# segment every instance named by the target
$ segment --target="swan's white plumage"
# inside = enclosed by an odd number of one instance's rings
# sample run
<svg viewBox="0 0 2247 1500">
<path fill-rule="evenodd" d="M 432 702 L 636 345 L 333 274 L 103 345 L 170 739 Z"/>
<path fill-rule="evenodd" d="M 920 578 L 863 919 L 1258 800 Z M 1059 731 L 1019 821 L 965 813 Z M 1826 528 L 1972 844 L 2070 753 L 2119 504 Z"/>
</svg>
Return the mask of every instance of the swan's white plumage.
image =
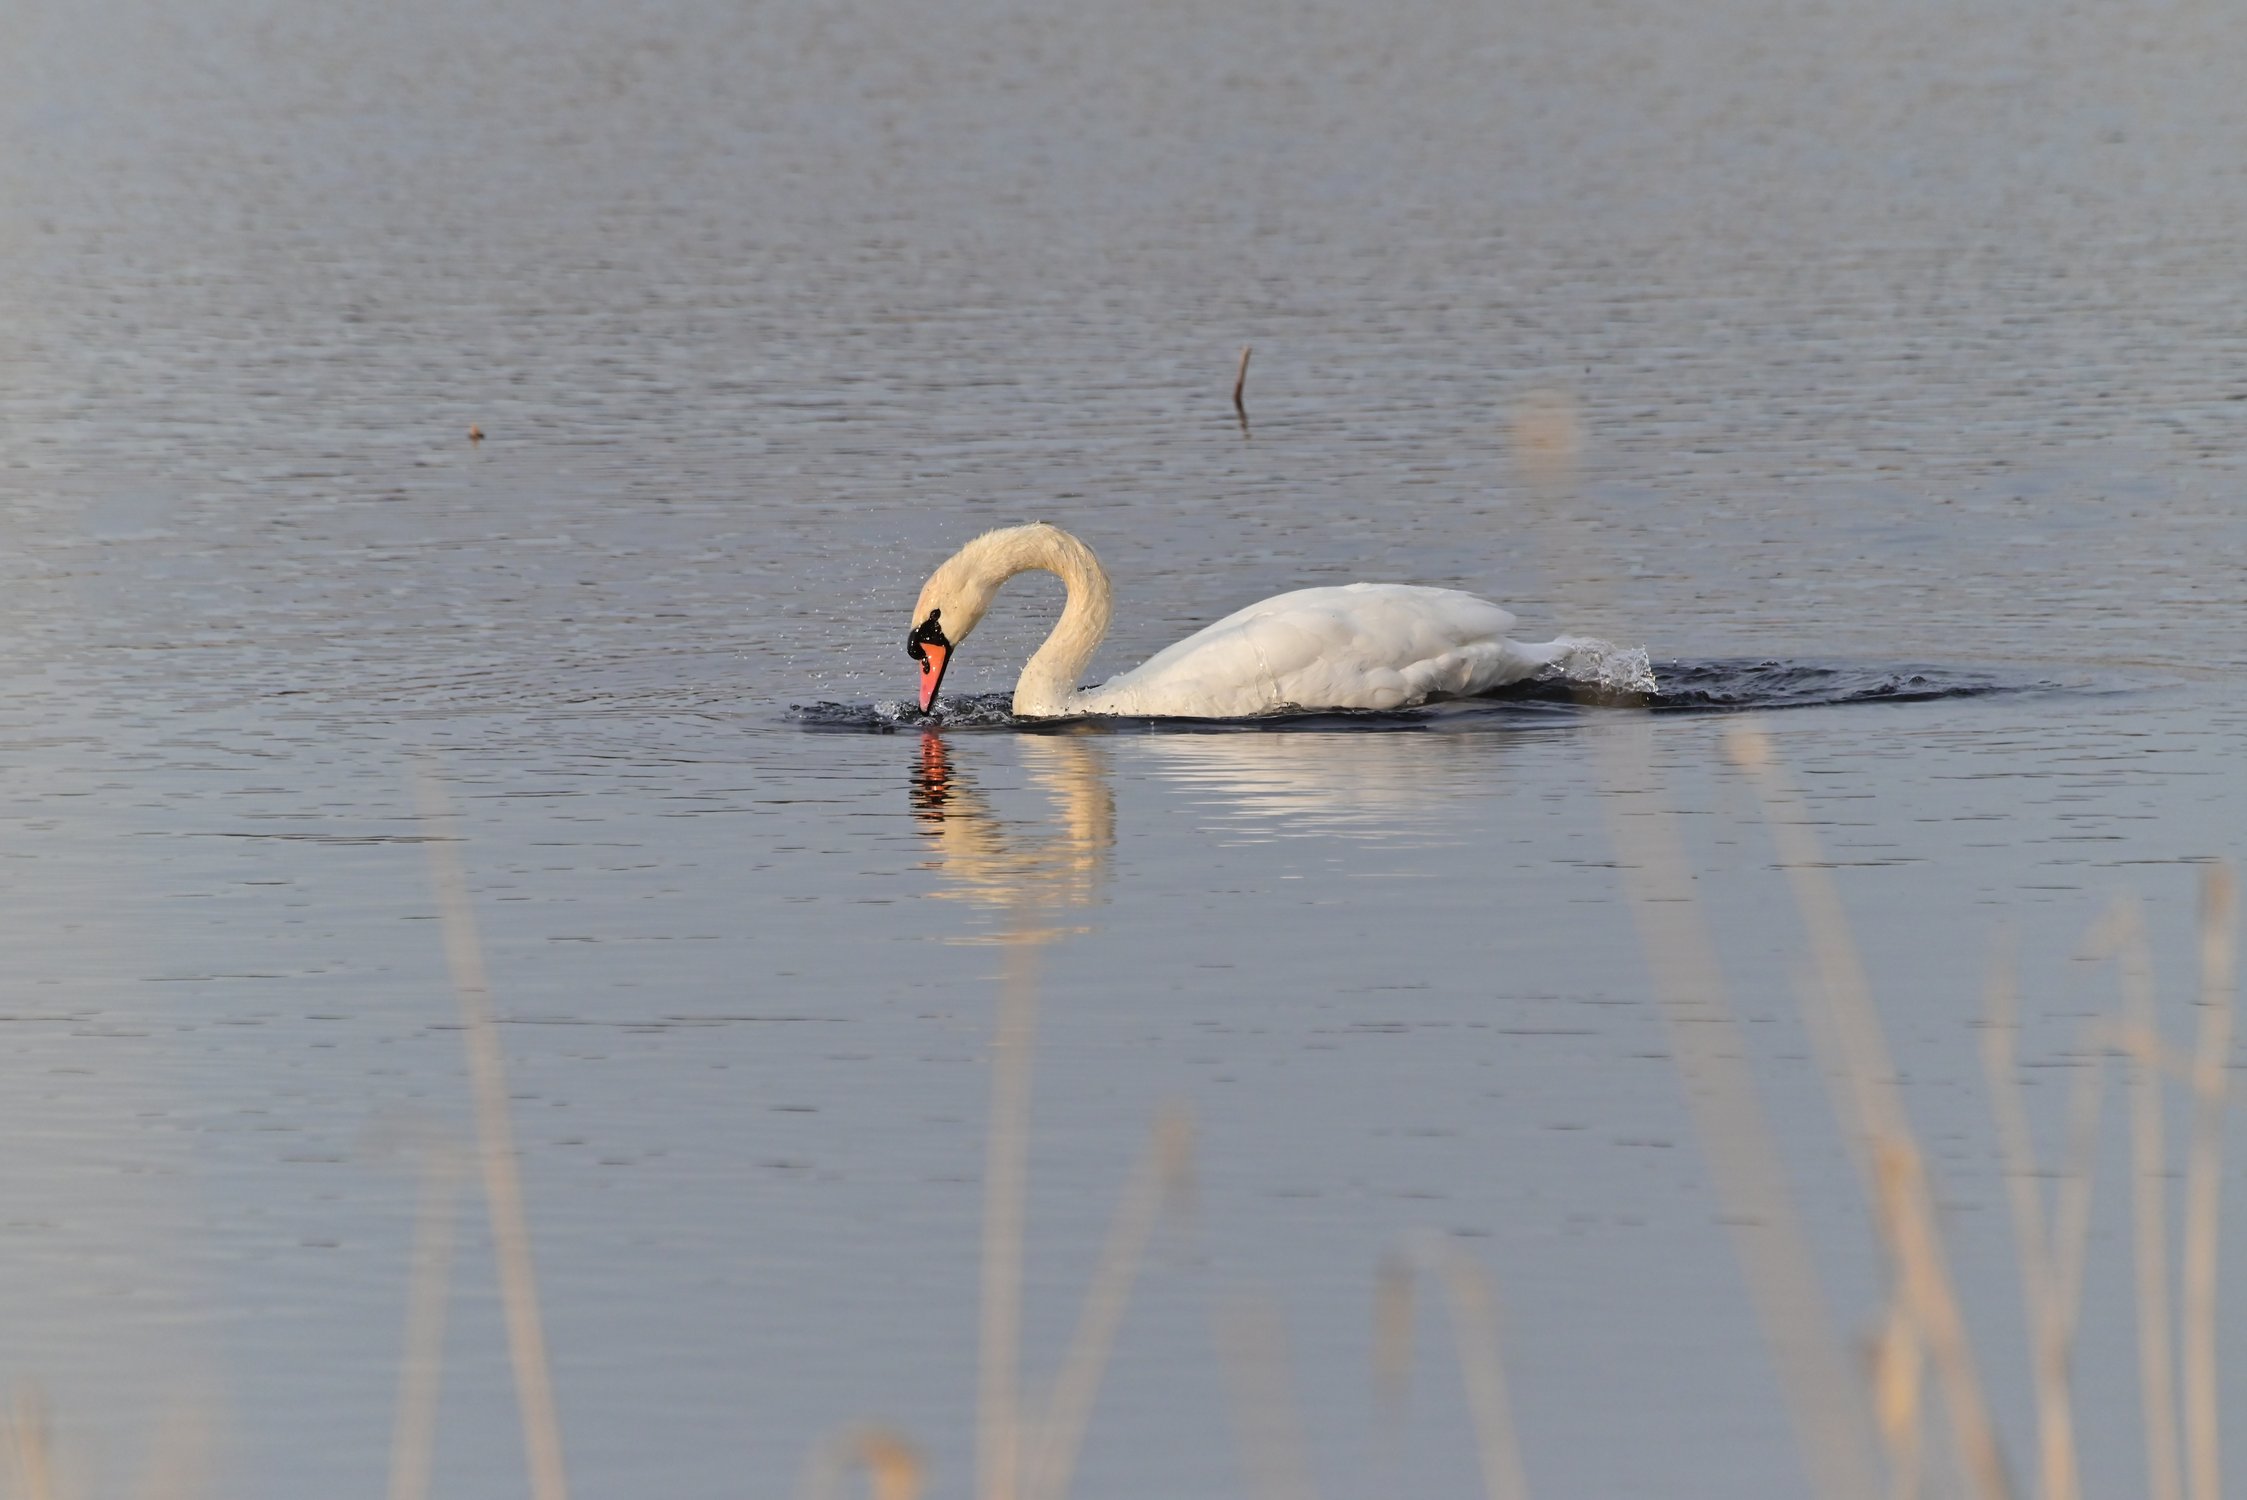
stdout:
<svg viewBox="0 0 2247 1500">
<path fill-rule="evenodd" d="M 931 575 L 914 609 L 915 624 L 937 611 L 955 649 L 974 628 L 1001 583 L 1019 572 L 1037 569 L 1058 573 L 1069 592 L 1062 619 L 1022 672 L 1013 711 L 1026 718 L 1094 714 L 1232 718 L 1289 710 L 1403 708 L 1437 699 L 1485 692 L 1526 678 L 1565 659 L 1578 642 L 1574 637 L 1527 645 L 1507 638 L 1516 617 L 1496 604 L 1457 590 L 1410 585 L 1361 583 L 1304 589 L 1271 597 L 1219 620 L 1094 689 L 1075 686 L 1105 632 L 1112 608 L 1108 580 L 1088 547 L 1068 533 L 1042 523 L 990 532 L 969 543 Z"/>
<path fill-rule="evenodd" d="M 1553 646 L 1523 646 L 1506 638 L 1516 618 L 1498 605 L 1461 591 L 1408 585 L 1361 583 L 1293 591 L 1253 604 L 1160 651 L 1146 663 L 1074 696 L 1072 712 L 1164 716 L 1241 717 L 1289 709 L 1390 709 L 1483 692 L 1526 678 L 1557 659 Z"/>
</svg>

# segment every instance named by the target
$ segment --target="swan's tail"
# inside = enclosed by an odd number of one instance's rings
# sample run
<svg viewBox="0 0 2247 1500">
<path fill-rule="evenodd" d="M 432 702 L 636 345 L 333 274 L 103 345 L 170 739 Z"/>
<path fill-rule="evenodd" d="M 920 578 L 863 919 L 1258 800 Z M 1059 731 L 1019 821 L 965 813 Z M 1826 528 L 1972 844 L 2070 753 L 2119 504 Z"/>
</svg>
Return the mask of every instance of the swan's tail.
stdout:
<svg viewBox="0 0 2247 1500">
<path fill-rule="evenodd" d="M 1646 647 L 1624 647 L 1596 637 L 1564 636 L 1548 642 L 1523 645 L 1520 649 L 1539 664 L 1538 678 L 1560 680 L 1609 693 L 1654 694 L 1659 688 Z"/>
</svg>

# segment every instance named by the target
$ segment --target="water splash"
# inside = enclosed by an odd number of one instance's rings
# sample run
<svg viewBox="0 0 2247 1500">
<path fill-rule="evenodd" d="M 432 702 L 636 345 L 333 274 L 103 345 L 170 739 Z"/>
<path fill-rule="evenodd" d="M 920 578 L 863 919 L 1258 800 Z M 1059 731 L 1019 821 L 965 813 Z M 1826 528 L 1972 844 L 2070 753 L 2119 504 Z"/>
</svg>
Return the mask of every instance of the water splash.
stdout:
<svg viewBox="0 0 2247 1500">
<path fill-rule="evenodd" d="M 1557 666 L 1540 675 L 1540 681 L 1557 681 L 1592 690 L 1597 695 L 1618 697 L 1656 697 L 1661 689 L 1645 646 L 1625 647 L 1594 637 L 1569 638 L 1569 652 Z"/>
</svg>

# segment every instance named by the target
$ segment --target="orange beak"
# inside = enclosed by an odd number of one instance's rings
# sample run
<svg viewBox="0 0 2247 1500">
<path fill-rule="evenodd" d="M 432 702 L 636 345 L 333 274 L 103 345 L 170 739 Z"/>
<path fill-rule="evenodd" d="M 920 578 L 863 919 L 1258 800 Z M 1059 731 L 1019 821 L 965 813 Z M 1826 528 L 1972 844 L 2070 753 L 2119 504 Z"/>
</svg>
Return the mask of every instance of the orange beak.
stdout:
<svg viewBox="0 0 2247 1500">
<path fill-rule="evenodd" d="M 925 713 L 929 711 L 937 696 L 949 657 L 949 647 L 935 642 L 926 642 L 921 645 L 919 704 L 921 711 Z"/>
</svg>

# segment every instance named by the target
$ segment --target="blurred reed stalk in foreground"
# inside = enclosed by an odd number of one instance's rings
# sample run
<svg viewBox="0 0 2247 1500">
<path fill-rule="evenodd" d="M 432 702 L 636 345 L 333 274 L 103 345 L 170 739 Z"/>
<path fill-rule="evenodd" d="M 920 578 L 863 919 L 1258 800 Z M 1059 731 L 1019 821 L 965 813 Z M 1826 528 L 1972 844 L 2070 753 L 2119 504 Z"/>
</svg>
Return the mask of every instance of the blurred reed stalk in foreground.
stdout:
<svg viewBox="0 0 2247 1500">
<path fill-rule="evenodd" d="M 995 1035 L 986 1158 L 976 1458 L 977 1492 L 984 1500 L 1019 1500 L 1023 1448 L 1019 1362 L 1031 1075 L 1037 1008 L 1035 945 L 1025 940 L 1008 947 Z"/>
<path fill-rule="evenodd" d="M 493 1012 L 491 991 L 459 849 L 461 838 L 445 784 L 428 766 L 416 763 L 414 779 L 432 882 L 440 911 L 449 970 L 461 1010 L 475 1105 L 477 1148 L 507 1326 L 533 1500 L 567 1500 L 567 1481 L 538 1300 L 529 1232 L 507 1099 L 502 1049 Z"/>
<path fill-rule="evenodd" d="M 2124 996 L 2123 1020 L 2109 1029 L 2113 1047 L 2131 1059 L 2135 1253 L 2138 1281 L 2142 1396 L 2150 1497 L 2220 1500 L 2222 1494 L 2216 1360 L 2217 1240 L 2223 1125 L 2235 1005 L 2236 880 L 2228 865 L 2205 867 L 2201 893 L 2199 1026 L 2194 1051 L 2180 1056 L 2162 1040 L 2155 1003 L 2151 948 L 2136 900 L 2122 897 L 2089 936 L 2087 957 L 2116 959 Z M 2181 1359 L 2172 1354 L 2162 1081 L 2169 1074 L 2185 1080 L 2191 1092 L 2191 1134 L 2187 1147 L 2182 1253 L 2176 1329 Z"/>
<path fill-rule="evenodd" d="M 1999 943 L 1985 992 L 1984 1060 L 2015 1230 L 2025 1316 L 2032 1344 L 2031 1363 L 2037 1420 L 2040 1491 L 2046 1500 L 2077 1500 L 2080 1491 L 2071 1381 L 2074 1340 L 2079 1321 L 2092 1192 L 2092 1164 L 2103 1097 L 2106 1041 L 2101 1027 L 2089 1027 L 2071 1091 L 2066 1144 L 2049 1218 L 2018 1072 L 2019 992 L 2009 944 Z"/>
<path fill-rule="evenodd" d="M 2116 959 L 2125 999 L 2122 1024 L 2116 1031 L 2116 1043 L 2131 1063 L 2131 1120 L 2134 1247 L 2137 1280 L 2141 1375 L 2148 1468 L 2148 1500 L 2182 1500 L 2167 1250 L 2164 1162 L 2166 1158 L 2161 1071 L 2152 956 L 2139 907 L 2133 898 L 2123 897 L 2093 932 L 2090 942 L 2092 957 Z"/>
<path fill-rule="evenodd" d="M 1654 767 L 1653 725 L 1645 713 L 1620 713 L 1585 726 L 1595 743 L 1602 793 L 1629 906 L 1692 1119 L 1779 1383 L 1812 1492 L 1828 1500 L 1876 1500 L 1879 1469 L 1861 1391 L 1847 1360 L 1747 1060 L 1750 1052 L 1733 1013 L 1716 948 L 1694 890 L 1694 875 L 1675 814 Z M 1572 629 L 1614 617 L 1614 601 L 1601 586 L 1611 567 L 1590 545 L 1575 487 L 1585 443 L 1580 407 L 1566 392 L 1538 391 L 1517 403 L 1511 425 L 1511 451 L 1526 485 L 1525 503 Z"/>
<path fill-rule="evenodd" d="M 2120 1020 L 2095 1028 L 2070 1098 L 2066 1148 L 2049 1221 L 2016 1070 L 2019 999 L 2010 961 L 2001 952 L 1986 989 L 1985 1063 L 2013 1210 L 2032 1357 L 2041 1493 L 2048 1500 L 2074 1500 L 2081 1494 L 2070 1372 L 2081 1301 L 2105 1050 L 2111 1047 L 2131 1059 L 2131 1151 L 2143 1423 L 2151 1498 L 2178 1500 L 2189 1477 L 2191 1500 L 2219 1500 L 2221 1493 L 2215 1350 L 2217 1217 L 2224 1099 L 2233 1021 L 2235 881 L 2227 865 L 2210 864 L 2203 875 L 2200 920 L 2201 1014 L 2197 1046 L 2190 1058 L 2173 1058 L 2159 1035 L 2151 949 L 2136 900 L 2125 896 L 2092 931 L 2086 956 L 2117 959 L 2124 999 Z M 1768 736 L 1748 725 L 1731 734 L 1733 757 L 1752 773 L 1811 938 L 1819 976 L 1811 988 L 1842 1063 L 1836 1109 L 1851 1108 L 1877 1165 L 1876 1209 L 1898 1282 L 1899 1343 L 1885 1347 L 1877 1375 L 1896 1379 L 1924 1348 L 1944 1389 L 1961 1468 L 1974 1493 L 1990 1498 L 2010 1494 L 2008 1477 L 1942 1249 L 1932 1193 L 1897 1090 L 1884 1036 L 1806 804 L 1781 774 Z M 2173 1315 L 2167 1252 L 2162 1079 L 2173 1071 L 2192 1085 L 2194 1134 L 2188 1161 L 2182 1302 Z M 1905 1431 L 1884 1420 L 1899 1476 L 1919 1445 L 1915 1403 Z M 2178 1375 L 2172 1319 L 2181 1320 L 2185 1465 L 2178 1463 Z"/>
<path fill-rule="evenodd" d="M 1937 1211 L 1921 1152 L 1898 1094 L 1895 1069 L 1845 913 L 1817 844 L 1813 816 L 1779 770 L 1770 737 L 1751 724 L 1732 729 L 1728 746 L 1735 762 L 1750 772 L 1808 934 L 1816 973 L 1808 992 L 1821 1009 L 1811 1026 L 1834 1040 L 1842 1068 L 1833 1103 L 1846 1131 L 1866 1143 L 1875 1169 L 1877 1217 L 1915 1340 L 1926 1348 L 1943 1391 L 1959 1463 L 1971 1492 L 1987 1500 L 2001 1500 L 2012 1492 L 1941 1240 Z"/>
<path fill-rule="evenodd" d="M 1080 747 L 1064 747 L 1059 765 L 1043 780 L 1070 813 L 1061 839 L 1019 861 L 1023 882 L 1011 901 L 1003 942 L 1007 949 L 994 1042 L 984 1215 L 976 1492 L 984 1500 L 1064 1500 L 1097 1392 L 1153 1232 L 1166 1208 L 1182 1209 L 1189 1200 L 1193 1138 L 1190 1116 L 1175 1106 L 1159 1113 L 1145 1154 L 1124 1188 L 1061 1368 L 1042 1400 L 1028 1400 L 1022 1390 L 1020 1356 L 1032 1065 L 1038 1003 L 1036 958 L 1040 947 L 1074 930 L 1048 924 L 1041 895 L 1062 906 L 1093 900 L 1097 882 L 1040 879 L 1054 868 L 1078 872 L 1088 849 L 1112 841 L 1112 805 L 1087 790 L 1100 768 Z"/>
<path fill-rule="evenodd" d="M 391 1454 L 389 1500 L 424 1500 L 429 1492 L 451 1270 L 454 1254 L 460 1164 L 445 1142 L 425 1142 L 411 1267 L 406 1336 L 402 1357 Z"/>
<path fill-rule="evenodd" d="M 1318 1493 L 1310 1470 L 1305 1429 L 1293 1388 L 1287 1333 L 1280 1309 L 1266 1294 L 1237 1294 L 1219 1308 L 1217 1332 L 1245 1485 L 1253 1500 L 1317 1500 Z"/>
<path fill-rule="evenodd" d="M 2013 1207 L 2032 1350 L 2041 1493 L 2049 1500 L 2076 1500 L 2080 1492 L 2070 1370 L 2081 1299 L 2105 1052 L 2111 1047 L 2131 1060 L 2133 1221 L 2149 1500 L 2220 1500 L 2221 1484 L 2216 1349 L 2217 1236 L 2223 1127 L 2235 994 L 2235 881 L 2228 867 L 2212 863 L 2204 874 L 2200 918 L 2201 1017 L 2194 1053 L 2180 1058 L 2160 1040 L 2149 946 L 2135 900 L 2122 899 L 2092 934 L 2093 956 L 2117 958 L 2125 999 L 2120 1021 L 2093 1028 L 2070 1101 L 2067 1139 L 2052 1217 L 2048 1221 L 2015 1063 L 2018 999 L 2010 965 L 2000 962 L 1989 980 L 1984 1052 Z M 1895 1496 L 1917 1493 L 1922 1452 L 1919 1368 L 1929 1361 L 1943 1393 L 1963 1483 L 1983 1500 L 2009 1496 L 2010 1483 L 1947 1263 L 1923 1156 L 1904 1112 L 1883 1030 L 1807 805 L 1780 771 L 1769 736 L 1749 723 L 1729 735 L 1732 758 L 1751 774 L 1810 939 L 1813 965 L 1804 996 L 1807 1027 L 1828 1060 L 1833 1104 L 1864 1176 L 1895 1279 L 1896 1297 L 1874 1351 L 1872 1404 Z M 1673 820 L 1654 779 L 1645 721 L 1624 720 L 1604 733 L 1603 772 L 1612 828 L 1664 1014 L 1729 1031 L 1719 977 Z M 1847 1429 L 1848 1382 L 1835 1380 L 1814 1276 L 1791 1217 L 1769 1221 L 1772 1236 L 1737 1238 L 1818 1492 L 1866 1494 L 1870 1475 L 1851 1442 L 1827 1446 Z M 1671 1034 L 1704 1149 L 1729 1213 L 1752 1200 L 1785 1215 L 1786 1195 L 1744 1064 L 1731 1039 L 1714 1049 L 1696 1026 L 1672 1025 Z M 1512 439 L 1559 576 L 1580 592 L 1602 575 L 1569 503 L 1584 442 L 1577 405 L 1566 394 L 1542 392 L 1516 407 Z M 2192 1134 L 2185 1167 L 2180 1359 L 2173 1342 L 2166 1227 L 2162 1078 L 2172 1073 L 2190 1083 Z M 1815 1391 L 1796 1396 L 1789 1368 L 1815 1380 Z M 1785 1284 L 1765 1287 L 1761 1269 L 1781 1273 Z M 2183 1464 L 2179 1462 L 2180 1366 Z"/>
<path fill-rule="evenodd" d="M 1528 1492 L 1501 1358 L 1495 1286 L 1487 1269 L 1449 1236 L 1429 1231 L 1409 1235 L 1383 1259 L 1376 1279 L 1374 1356 L 1377 1387 L 1391 1429 L 1400 1433 L 1411 1363 L 1417 1285 L 1431 1278 L 1445 1290 L 1462 1383 L 1473 1422 L 1486 1500 L 1527 1500 Z M 1392 1451 L 1401 1454 L 1401 1442 L 1392 1442 Z"/>
<path fill-rule="evenodd" d="M 2202 981 L 2200 1024 L 2192 1072 L 2192 1132 L 2186 1169 L 2183 1263 L 2183 1338 L 2184 1430 L 2188 1476 L 2193 1500 L 2221 1500 L 2220 1425 L 2217 1373 L 2218 1231 L 2224 1120 L 2235 1015 L 2237 882 L 2229 866 L 2218 864 L 2206 868 L 2203 884 L 2200 954 Z"/>
<path fill-rule="evenodd" d="M 1129 1298 L 1153 1234 L 1166 1209 L 1179 1214 L 1190 1204 L 1194 1128 L 1189 1113 L 1175 1104 L 1159 1112 L 1145 1152 L 1123 1192 L 1087 1291 L 1076 1331 L 1048 1397 L 1028 1473 L 1027 1493 L 1031 1500 L 1064 1500 L 1071 1486 L 1076 1458 Z"/>
<path fill-rule="evenodd" d="M 49 1417 L 44 1393 L 36 1386 L 27 1386 L 16 1391 L 6 1428 L 16 1493 L 24 1500 L 57 1500 L 62 1493 L 57 1484 L 51 1451 Z"/>
</svg>

